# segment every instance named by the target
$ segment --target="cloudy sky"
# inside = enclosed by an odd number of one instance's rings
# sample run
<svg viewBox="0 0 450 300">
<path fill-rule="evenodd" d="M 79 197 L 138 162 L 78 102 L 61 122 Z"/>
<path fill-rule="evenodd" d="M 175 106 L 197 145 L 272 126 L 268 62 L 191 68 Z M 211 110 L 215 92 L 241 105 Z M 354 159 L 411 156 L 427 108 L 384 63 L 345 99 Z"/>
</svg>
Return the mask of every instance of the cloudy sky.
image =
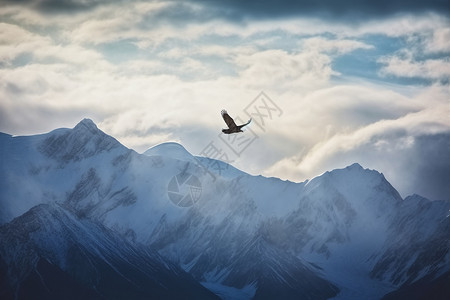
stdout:
<svg viewBox="0 0 450 300">
<path fill-rule="evenodd" d="M 221 150 L 221 156 L 246 172 L 296 181 L 302 181 L 332 169 L 358 162 L 364 167 L 379 170 L 405 196 L 415 193 L 434 199 L 450 199 L 450 11 L 447 0 L 311 1 L 306 0 L 258 1 L 194 1 L 23 0 L 19 1 L 0 1 L 0 131 L 16 135 L 27 135 L 45 132 L 61 127 L 72 127 L 83 118 L 91 118 L 104 131 L 139 153 L 160 142 L 173 141 L 181 143 L 194 155 L 205 153 L 209 144 Z M 224 107 L 234 117 L 246 122 L 250 110 L 255 106 L 260 109 L 251 126 L 241 137 L 256 137 L 247 148 L 237 152 L 218 134 L 225 125 L 219 114 Z M 262 90 L 268 98 L 264 100 L 277 110 L 266 110 L 259 97 Z"/>
</svg>

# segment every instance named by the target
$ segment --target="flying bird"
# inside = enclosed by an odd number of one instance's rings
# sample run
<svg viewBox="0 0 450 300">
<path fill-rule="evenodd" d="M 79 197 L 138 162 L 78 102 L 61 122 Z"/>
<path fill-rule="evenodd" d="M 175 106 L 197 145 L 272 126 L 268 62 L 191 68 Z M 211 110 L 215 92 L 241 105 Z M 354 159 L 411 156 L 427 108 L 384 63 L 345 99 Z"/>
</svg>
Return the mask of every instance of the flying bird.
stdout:
<svg viewBox="0 0 450 300">
<path fill-rule="evenodd" d="M 233 119 L 233 118 L 230 117 L 226 110 L 222 110 L 221 113 L 222 116 L 224 120 L 228 127 L 228 129 L 222 129 L 222 132 L 226 134 L 236 133 L 240 132 L 244 132 L 240 129 L 247 125 L 253 120 L 251 118 L 247 123 L 237 126 Z"/>
</svg>

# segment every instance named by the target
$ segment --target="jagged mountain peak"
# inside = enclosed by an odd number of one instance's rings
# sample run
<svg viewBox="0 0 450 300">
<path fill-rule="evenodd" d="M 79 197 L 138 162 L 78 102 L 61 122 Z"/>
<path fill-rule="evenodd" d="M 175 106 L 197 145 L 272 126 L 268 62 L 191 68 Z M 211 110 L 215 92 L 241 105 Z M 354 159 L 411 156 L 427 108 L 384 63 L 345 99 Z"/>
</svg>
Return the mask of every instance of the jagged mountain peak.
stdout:
<svg viewBox="0 0 450 300">
<path fill-rule="evenodd" d="M 308 182 L 308 185 L 316 186 L 320 184 L 325 184 L 329 188 L 332 186 L 336 188 L 339 192 L 351 198 L 362 198 L 363 195 L 370 196 L 369 193 L 376 193 L 383 198 L 387 195 L 391 198 L 395 199 L 395 201 L 401 201 L 402 198 L 398 192 L 389 182 L 384 176 L 383 173 L 378 172 L 378 171 L 362 167 L 359 163 L 355 163 L 347 167 L 326 172 L 322 175 L 315 178 Z"/>
<path fill-rule="evenodd" d="M 366 168 L 356 162 L 343 168 L 339 168 L 328 171 L 324 174 L 328 174 L 332 175 L 336 174 L 338 176 L 347 175 L 352 175 L 357 176 L 361 174 L 372 174 L 375 176 L 380 176 L 383 174 L 379 172 L 378 171 Z"/>
<path fill-rule="evenodd" d="M 360 164 L 356 162 L 357 163 L 353 163 L 353 164 L 346 167 L 345 169 L 350 170 L 362 170 L 364 169 Z"/>
<path fill-rule="evenodd" d="M 61 205 L 55 202 L 45 203 L 39 204 L 33 207 L 22 215 L 12 220 L 11 224 L 22 223 L 26 225 L 37 221 L 45 223 L 47 218 L 51 218 L 51 216 L 61 215 L 62 211 Z M 60 219 L 60 217 L 56 219 Z"/>
<path fill-rule="evenodd" d="M 114 149 L 119 148 L 125 151 L 129 150 L 114 138 L 106 134 L 98 128 L 92 120 L 88 119 L 83 119 L 72 129 L 62 131 L 52 132 L 46 135 L 46 137 L 37 148 L 45 155 L 56 159 L 64 163 L 71 161 L 78 161 L 87 158 L 104 151 L 108 152 Z"/>
<path fill-rule="evenodd" d="M 429 202 L 430 200 L 420 195 L 416 194 L 413 194 L 408 196 L 403 200 L 408 201 L 426 202 Z"/>
<path fill-rule="evenodd" d="M 76 130 L 87 130 L 91 132 L 91 133 L 95 133 L 99 130 L 97 126 L 92 120 L 88 118 L 85 118 L 79 122 L 74 128 Z"/>
</svg>

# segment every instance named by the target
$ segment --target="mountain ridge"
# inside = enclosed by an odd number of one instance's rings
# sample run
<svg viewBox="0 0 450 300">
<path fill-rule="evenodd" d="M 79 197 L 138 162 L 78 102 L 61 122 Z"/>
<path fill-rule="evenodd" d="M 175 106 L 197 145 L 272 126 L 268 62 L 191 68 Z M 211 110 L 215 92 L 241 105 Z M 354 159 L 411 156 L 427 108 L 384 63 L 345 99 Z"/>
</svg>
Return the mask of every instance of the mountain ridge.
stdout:
<svg viewBox="0 0 450 300">
<path fill-rule="evenodd" d="M 104 133 L 92 121 L 85 119 L 72 129 L 62 129 L 38 136 L 0 138 L 0 170 L 7 176 L 0 181 L 0 223 L 5 226 L 37 205 L 57 203 L 68 209 L 79 219 L 100 224 L 129 242 L 158 252 L 161 256 L 182 268 L 206 287 L 220 287 L 221 293 L 247 299 L 280 290 L 284 282 L 292 282 L 290 269 L 300 272 L 294 277 L 306 277 L 319 284 L 316 290 L 309 290 L 301 284 L 289 284 L 293 287 L 284 297 L 320 295 L 325 299 L 338 292 L 336 299 L 378 299 L 389 292 L 425 279 L 428 283 L 440 278 L 450 269 L 447 240 L 450 201 L 431 201 L 415 195 L 403 199 L 380 172 L 367 169 L 356 163 L 345 168 L 329 171 L 308 181 L 298 183 L 247 174 L 221 161 L 193 156 L 178 144 L 168 144 L 175 151 L 164 151 L 164 143 L 146 154 L 138 154 Z M 171 200 L 169 190 L 174 178 L 198 178 L 196 189 L 201 192 L 190 196 L 189 205 L 181 207 Z M 269 275 L 273 282 L 255 271 L 255 267 L 272 260 L 257 260 L 258 255 L 246 255 L 246 246 L 258 236 L 262 251 L 277 257 L 281 264 L 261 273 L 268 274 L 279 268 L 276 276 Z M 208 169 L 209 163 L 221 163 L 222 171 Z M 253 270 L 245 264 L 255 258 Z M 180 183 L 178 193 L 189 191 Z M 413 240 L 415 247 L 409 247 Z"/>
<path fill-rule="evenodd" d="M 86 288 L 89 293 L 94 293 L 94 298 L 121 299 L 126 295 L 135 299 L 146 298 L 151 296 L 166 299 L 171 299 L 183 296 L 200 297 L 215 299 L 214 295 L 210 293 L 179 268 L 152 251 L 129 243 L 99 224 L 95 224 L 90 221 L 77 218 L 59 204 L 40 204 L 7 224 L 0 227 L 0 236 L 3 242 L 0 248 L 0 259 L 8 266 L 10 287 L 14 294 L 31 294 L 30 289 L 23 289 L 22 284 L 31 281 L 36 285 L 46 282 L 53 282 L 53 278 L 41 278 L 37 281 L 33 279 L 34 273 L 39 274 L 39 270 L 51 268 L 50 274 L 57 273 L 68 278 L 62 285 L 75 285 Z M 62 296 L 66 297 L 71 295 L 48 291 L 40 295 L 36 293 L 33 297 L 43 296 L 57 299 Z M 39 294 L 39 289 L 34 289 Z M 113 280 L 114 286 L 110 285 Z"/>
</svg>

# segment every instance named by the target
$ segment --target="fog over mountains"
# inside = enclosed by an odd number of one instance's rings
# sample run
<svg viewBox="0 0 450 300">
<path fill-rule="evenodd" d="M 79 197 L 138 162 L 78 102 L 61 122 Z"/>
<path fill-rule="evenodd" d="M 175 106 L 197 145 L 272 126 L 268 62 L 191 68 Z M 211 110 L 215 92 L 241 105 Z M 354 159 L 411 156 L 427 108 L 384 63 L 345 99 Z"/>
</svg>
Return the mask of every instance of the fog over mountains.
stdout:
<svg viewBox="0 0 450 300">
<path fill-rule="evenodd" d="M 0 299 L 27 299 L 36 297 L 54 299 L 250 299 L 450 299 L 450 201 L 432 201 L 414 194 L 403 199 L 381 173 L 364 168 L 356 163 L 346 168 L 330 171 L 308 181 L 297 183 L 247 174 L 223 162 L 192 155 L 177 143 L 160 144 L 139 155 L 103 132 L 89 119 L 85 119 L 72 129 L 58 129 L 46 134 L 31 136 L 0 135 Z M 219 171 L 209 166 L 216 164 Z"/>
</svg>

